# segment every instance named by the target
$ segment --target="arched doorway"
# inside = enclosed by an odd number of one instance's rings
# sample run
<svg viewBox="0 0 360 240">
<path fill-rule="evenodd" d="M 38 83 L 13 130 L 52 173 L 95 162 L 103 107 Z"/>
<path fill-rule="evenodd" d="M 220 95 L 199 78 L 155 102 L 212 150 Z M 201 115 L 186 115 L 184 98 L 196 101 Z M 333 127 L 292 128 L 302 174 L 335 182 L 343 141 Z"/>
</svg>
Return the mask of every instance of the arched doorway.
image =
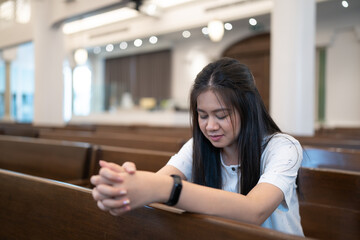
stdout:
<svg viewBox="0 0 360 240">
<path fill-rule="evenodd" d="M 265 33 L 256 35 L 242 40 L 232 45 L 226 49 L 223 53 L 223 57 L 229 57 L 234 58 L 238 60 L 242 63 L 248 66 L 251 70 L 254 76 L 257 87 L 267 109 L 269 110 L 269 105 L 270 67 L 270 33 Z"/>
</svg>

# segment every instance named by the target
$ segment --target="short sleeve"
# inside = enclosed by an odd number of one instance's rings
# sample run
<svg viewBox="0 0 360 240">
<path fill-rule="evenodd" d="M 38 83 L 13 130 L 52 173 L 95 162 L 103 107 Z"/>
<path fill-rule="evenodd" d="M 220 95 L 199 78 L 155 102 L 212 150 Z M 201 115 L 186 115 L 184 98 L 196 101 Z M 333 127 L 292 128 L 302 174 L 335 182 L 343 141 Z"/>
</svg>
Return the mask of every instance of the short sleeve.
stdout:
<svg viewBox="0 0 360 240">
<path fill-rule="evenodd" d="M 302 159 L 302 150 L 301 146 L 297 140 L 290 136 L 285 134 L 277 134 L 270 140 L 262 155 L 261 163 L 262 163 L 261 175 L 258 183 L 266 182 L 274 185 L 281 189 L 284 195 L 285 201 L 281 203 L 280 209 L 287 211 L 292 198 L 294 193 L 296 195 L 296 180 L 301 163 Z"/>
<path fill-rule="evenodd" d="M 192 172 L 193 152 L 193 140 L 192 138 L 186 142 L 179 151 L 179 152 L 172 156 L 168 162 L 167 165 L 169 165 L 173 166 L 183 173 L 188 181 L 191 181 Z"/>
</svg>

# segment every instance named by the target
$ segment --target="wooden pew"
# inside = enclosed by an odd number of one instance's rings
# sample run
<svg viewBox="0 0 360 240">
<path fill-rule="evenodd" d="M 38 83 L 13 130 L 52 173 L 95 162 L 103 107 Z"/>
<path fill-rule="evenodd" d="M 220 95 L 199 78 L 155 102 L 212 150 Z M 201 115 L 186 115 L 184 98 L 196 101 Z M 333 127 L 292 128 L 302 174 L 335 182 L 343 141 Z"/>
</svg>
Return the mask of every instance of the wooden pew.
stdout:
<svg viewBox="0 0 360 240">
<path fill-rule="evenodd" d="M 160 126 L 138 125 L 111 125 L 97 124 L 96 127 L 96 132 L 105 132 L 120 133 L 137 134 L 154 136 L 171 137 L 178 137 L 182 138 L 187 139 L 191 138 L 192 134 L 191 129 L 190 127 L 180 127 Z"/>
<path fill-rule="evenodd" d="M 29 124 L 0 124 L 0 135 L 22 136 L 27 137 L 38 137 L 39 135 L 39 129 L 34 127 Z"/>
<path fill-rule="evenodd" d="M 348 139 L 328 137 L 320 136 L 309 137 L 305 136 L 295 136 L 296 139 L 304 146 L 320 147 L 321 148 L 325 147 L 326 148 L 336 148 L 355 149 L 360 149 L 360 139 Z"/>
<path fill-rule="evenodd" d="M 260 227 L 220 218 L 196 214 L 187 214 L 169 207 L 162 209 L 151 207 L 143 207 L 129 212 L 119 217 L 115 217 L 98 209 L 89 189 L 46 179 L 17 173 L 0 169 L 0 202 L 1 206 L 0 217 L 0 239 L 12 239 L 23 240 L 27 239 L 46 240 L 50 239 L 83 240 L 120 239 L 124 240 L 131 239 L 187 239 L 191 240 L 208 239 L 276 240 L 282 239 L 299 240 L 303 238 L 278 232 Z"/>
<path fill-rule="evenodd" d="M 336 127 L 334 128 L 321 128 L 317 130 L 316 129 L 315 135 L 318 136 L 322 136 L 338 138 L 345 138 L 360 139 L 360 128 L 358 127 L 346 127 L 348 128 L 342 127 Z"/>
<path fill-rule="evenodd" d="M 0 136 L 0 168 L 6 169 L 29 174 L 37 176 L 49 178 L 62 181 L 72 181 L 89 178 L 89 170 L 91 159 L 91 145 L 84 143 L 80 143 L 32 138 L 12 136 Z"/>
<path fill-rule="evenodd" d="M 104 160 L 116 163 L 122 165 L 125 161 L 134 162 L 139 170 L 155 172 L 164 166 L 165 166 L 174 153 L 170 152 L 147 150 L 138 149 L 107 146 L 97 146 L 95 150 L 95 161 L 92 165 L 92 174 L 97 174 L 100 168 L 98 162 L 100 160 Z"/>
<path fill-rule="evenodd" d="M 359 239 L 360 233 L 360 212 L 348 209 L 324 205 L 310 203 L 304 202 L 300 202 L 300 209 L 301 221 L 303 228 L 305 236 L 310 236 L 317 239 L 332 240 L 340 240 L 345 239 L 349 240 L 351 239 L 355 240 Z"/>
<path fill-rule="evenodd" d="M 168 137 L 148 136 L 129 134 L 100 133 L 95 134 L 87 131 L 50 131 L 44 130 L 40 132 L 39 137 L 45 139 L 52 139 L 72 141 L 85 142 L 98 145 L 125 147 L 141 149 L 146 149 L 163 151 L 170 152 L 177 152 L 185 142 L 187 140 L 180 138 Z"/>
<path fill-rule="evenodd" d="M 324 169 L 308 168 L 302 167 L 299 172 L 299 190 L 300 188 L 299 200 L 302 202 L 332 206 L 351 210 L 360 211 L 360 172 L 347 171 L 328 169 Z"/>
<path fill-rule="evenodd" d="M 360 171 L 360 150 L 349 149 L 333 148 L 317 148 L 309 146 L 303 146 L 303 157 L 302 166 L 310 168 L 326 168 L 343 170 L 354 171 Z"/>
</svg>

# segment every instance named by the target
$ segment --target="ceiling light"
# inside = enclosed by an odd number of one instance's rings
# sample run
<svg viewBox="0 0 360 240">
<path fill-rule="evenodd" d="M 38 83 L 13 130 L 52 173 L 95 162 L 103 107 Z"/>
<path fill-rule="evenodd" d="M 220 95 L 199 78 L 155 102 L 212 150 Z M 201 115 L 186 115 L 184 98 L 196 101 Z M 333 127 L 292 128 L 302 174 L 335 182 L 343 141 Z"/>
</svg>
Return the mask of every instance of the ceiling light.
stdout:
<svg viewBox="0 0 360 240">
<path fill-rule="evenodd" d="M 184 32 L 183 30 L 182 36 L 185 38 L 189 38 L 191 35 L 190 31 L 185 30 Z"/>
<path fill-rule="evenodd" d="M 111 44 L 106 45 L 106 48 L 105 48 L 107 52 L 112 52 L 114 48 L 115 47 Z"/>
<path fill-rule="evenodd" d="M 228 30 L 232 30 L 233 27 L 231 23 L 225 23 L 224 26 L 225 29 Z"/>
<path fill-rule="evenodd" d="M 12 1 L 5 1 L 0 4 L 0 19 L 1 19 L 5 20 L 10 21 L 14 19 L 14 15 L 15 3 Z"/>
<path fill-rule="evenodd" d="M 25 0 L 17 0 L 16 3 L 16 21 L 24 24 L 29 22 L 31 17 L 31 11 L 30 2 Z"/>
<path fill-rule="evenodd" d="M 100 14 L 74 21 L 73 22 L 65 23 L 63 27 L 63 33 L 68 34 L 70 34 L 98 27 L 112 23 L 132 18 L 136 17 L 139 13 L 136 10 L 126 7 L 119 9 Z"/>
<path fill-rule="evenodd" d="M 347 1 L 342 1 L 342 6 L 345 8 L 347 8 L 349 5 Z"/>
<path fill-rule="evenodd" d="M 128 46 L 127 42 L 121 42 L 119 45 L 120 49 L 124 50 L 124 48 L 125 50 Z"/>
<path fill-rule="evenodd" d="M 202 33 L 205 35 L 208 35 L 209 33 L 209 31 L 207 27 L 203 27 L 202 29 Z"/>
<path fill-rule="evenodd" d="M 82 49 L 77 49 L 74 54 L 74 58 L 76 63 L 78 64 L 76 65 L 82 65 L 86 63 L 88 58 L 88 53 L 85 49 L 81 48 Z"/>
<path fill-rule="evenodd" d="M 253 26 L 257 25 L 257 20 L 254 18 L 250 18 L 249 20 L 249 24 Z"/>
<path fill-rule="evenodd" d="M 221 41 L 222 38 L 224 34 L 224 26 L 222 21 L 218 20 L 213 20 L 208 23 L 209 36 L 210 38 L 213 42 L 217 42 Z"/>
<path fill-rule="evenodd" d="M 136 47 L 140 47 L 142 44 L 142 40 L 140 39 L 136 39 L 134 42 L 134 46 Z"/>
<path fill-rule="evenodd" d="M 99 54 L 101 51 L 101 47 L 95 47 L 93 50 L 94 54 Z"/>
<path fill-rule="evenodd" d="M 155 36 L 151 36 L 149 39 L 149 42 L 152 44 L 156 44 L 158 40 L 159 39 Z"/>
</svg>

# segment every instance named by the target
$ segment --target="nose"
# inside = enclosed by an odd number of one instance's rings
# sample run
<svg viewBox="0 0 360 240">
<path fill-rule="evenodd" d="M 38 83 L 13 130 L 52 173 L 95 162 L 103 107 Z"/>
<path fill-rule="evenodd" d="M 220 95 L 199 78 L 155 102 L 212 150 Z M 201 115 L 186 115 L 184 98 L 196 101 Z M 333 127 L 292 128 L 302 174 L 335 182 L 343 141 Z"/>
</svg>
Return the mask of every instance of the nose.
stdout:
<svg viewBox="0 0 360 240">
<path fill-rule="evenodd" d="M 209 131 L 215 131 L 219 129 L 219 125 L 214 117 L 209 117 L 208 121 L 206 125 L 206 130 Z"/>
</svg>

